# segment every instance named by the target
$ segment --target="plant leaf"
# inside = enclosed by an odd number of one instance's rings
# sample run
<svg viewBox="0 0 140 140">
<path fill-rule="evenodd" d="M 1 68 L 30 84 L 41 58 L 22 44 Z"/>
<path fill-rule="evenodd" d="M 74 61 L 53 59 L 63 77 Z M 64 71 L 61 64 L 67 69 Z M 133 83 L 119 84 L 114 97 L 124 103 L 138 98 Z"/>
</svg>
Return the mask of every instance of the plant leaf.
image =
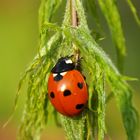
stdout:
<svg viewBox="0 0 140 140">
<path fill-rule="evenodd" d="M 116 2 L 116 0 L 98 0 L 99 5 L 103 14 L 105 17 L 108 24 L 109 28 L 111 32 L 111 36 L 114 42 L 117 52 L 117 59 L 118 67 L 121 72 L 123 72 L 123 62 L 124 57 L 126 54 L 125 40 L 122 28 L 121 21 L 119 13 Z"/>
<path fill-rule="evenodd" d="M 62 0 L 41 0 L 41 2 L 39 12 L 39 30 L 40 36 L 39 45 L 39 49 L 43 47 L 44 47 L 45 44 L 49 38 L 49 28 L 46 27 L 44 31 L 44 24 L 47 23 L 51 22 L 52 20 L 52 18 L 55 13 L 60 6 L 62 2 Z"/>
<path fill-rule="evenodd" d="M 60 33 L 56 33 L 50 40 L 45 47 L 46 47 L 46 51 L 42 51 L 40 54 L 42 55 L 37 55 L 34 59 L 39 61 L 37 65 L 35 65 L 34 64 L 35 61 L 34 60 L 31 66 L 34 65 L 33 67 L 29 67 L 28 73 L 27 73 L 29 78 L 28 81 L 27 99 L 25 108 L 22 122 L 20 128 L 19 132 L 18 139 L 33 140 L 38 140 L 40 136 L 40 134 L 46 123 L 48 114 L 48 102 L 47 89 L 46 87 L 48 79 L 49 74 L 55 61 L 54 62 L 54 58 L 58 59 L 59 55 L 60 54 L 53 53 L 58 50 L 59 47 L 57 46 L 60 46 L 62 37 Z"/>
<path fill-rule="evenodd" d="M 65 129 L 68 140 L 83 140 L 87 139 L 87 125 L 86 116 L 86 112 L 87 111 L 83 112 L 79 115 L 81 116 L 72 117 L 72 118 L 61 115 L 61 121 L 64 128 Z"/>
<path fill-rule="evenodd" d="M 126 0 L 130 8 L 130 9 L 132 12 L 135 19 L 138 24 L 139 26 L 140 24 L 140 19 L 137 13 L 137 11 L 134 5 L 131 0 Z"/>
<path fill-rule="evenodd" d="M 74 31 L 67 30 L 65 35 L 73 41 L 80 50 L 81 51 L 81 55 L 86 63 L 86 64 L 84 67 L 90 68 L 94 70 L 94 61 L 92 60 L 96 59 L 96 61 L 102 70 L 104 70 L 106 77 L 107 80 L 110 85 L 111 91 L 114 93 L 116 100 L 117 103 L 122 115 L 124 125 L 126 130 L 126 134 L 127 134 L 129 140 L 135 140 L 137 137 L 137 133 L 138 123 L 139 121 L 137 112 L 134 108 L 131 101 L 132 99 L 132 93 L 130 88 L 123 78 L 112 63 L 110 59 L 108 57 L 103 51 L 95 42 L 90 35 L 85 32 L 83 27 L 81 30 L 81 28 L 78 30 L 72 30 Z M 96 72 L 94 74 L 95 76 L 97 72 L 97 71 L 93 71 Z"/>
</svg>

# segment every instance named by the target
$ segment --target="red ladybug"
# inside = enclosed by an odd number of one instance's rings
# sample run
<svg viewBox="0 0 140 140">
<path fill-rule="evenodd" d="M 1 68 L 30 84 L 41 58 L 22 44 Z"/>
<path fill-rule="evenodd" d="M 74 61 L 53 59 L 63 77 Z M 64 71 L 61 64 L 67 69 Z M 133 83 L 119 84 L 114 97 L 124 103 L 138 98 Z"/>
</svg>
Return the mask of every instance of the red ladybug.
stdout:
<svg viewBox="0 0 140 140">
<path fill-rule="evenodd" d="M 56 109 L 59 112 L 64 115 L 69 116 L 73 116 L 77 115 L 83 110 L 86 105 L 88 99 L 88 95 L 87 86 L 85 81 L 82 75 L 79 71 L 75 69 L 75 65 L 74 64 L 69 58 L 65 57 L 66 58 L 60 58 L 57 63 L 53 68 L 49 77 L 48 82 L 48 95 L 50 100 L 52 104 Z"/>
</svg>

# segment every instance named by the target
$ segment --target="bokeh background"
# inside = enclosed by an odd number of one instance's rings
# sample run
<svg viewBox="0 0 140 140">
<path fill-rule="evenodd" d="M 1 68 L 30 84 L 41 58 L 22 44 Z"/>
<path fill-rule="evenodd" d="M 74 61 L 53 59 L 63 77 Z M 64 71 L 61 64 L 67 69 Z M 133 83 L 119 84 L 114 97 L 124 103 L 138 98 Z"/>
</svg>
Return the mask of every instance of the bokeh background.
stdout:
<svg viewBox="0 0 140 140">
<path fill-rule="evenodd" d="M 38 29 L 38 16 L 39 0 L 0 0 L 0 140 L 15 140 L 16 138 L 17 131 L 19 124 L 21 116 L 22 118 L 23 104 L 25 103 L 25 99 L 26 93 L 24 87 L 19 102 L 19 106 L 12 120 L 5 129 L 1 127 L 8 118 L 12 110 L 19 80 L 22 73 L 31 61 L 37 52 L 38 46 L 38 36 L 39 38 Z M 140 27 L 136 23 L 125 1 L 118 0 L 118 4 L 122 19 L 125 36 L 126 37 L 127 53 L 125 64 L 125 75 L 126 75 L 140 79 Z M 125 140 L 124 129 L 122 125 L 121 118 L 119 111 L 118 111 L 114 100 L 111 100 L 107 106 L 107 113 L 106 118 L 107 118 L 106 122 L 108 129 L 108 131 L 113 140 Z M 41 139 L 44 140 L 61 140 L 65 139 L 64 133 L 62 129 L 56 127 L 51 117 L 46 129 L 43 133 Z M 101 14 L 100 17 L 103 24 L 103 28 L 105 29 L 106 38 L 102 41 L 100 43 L 104 50 L 105 50 L 115 63 L 115 50 L 110 37 L 104 18 L 103 19 Z M 135 106 L 140 114 L 140 81 L 129 82 L 134 89 L 133 101 Z M 139 14 L 140 16 L 140 0 L 132 0 L 137 8 Z M 63 16 L 58 19 L 63 20 Z"/>
</svg>

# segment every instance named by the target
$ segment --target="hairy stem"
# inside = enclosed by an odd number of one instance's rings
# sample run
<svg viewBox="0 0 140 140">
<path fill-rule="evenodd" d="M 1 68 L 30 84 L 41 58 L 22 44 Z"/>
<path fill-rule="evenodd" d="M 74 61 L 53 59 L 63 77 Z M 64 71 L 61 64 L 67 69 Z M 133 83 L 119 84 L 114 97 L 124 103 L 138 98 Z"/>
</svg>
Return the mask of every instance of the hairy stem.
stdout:
<svg viewBox="0 0 140 140">
<path fill-rule="evenodd" d="M 70 0 L 71 4 L 71 20 L 72 18 L 71 23 L 73 27 L 74 27 L 78 26 L 78 22 L 77 13 L 75 6 L 75 0 Z"/>
</svg>

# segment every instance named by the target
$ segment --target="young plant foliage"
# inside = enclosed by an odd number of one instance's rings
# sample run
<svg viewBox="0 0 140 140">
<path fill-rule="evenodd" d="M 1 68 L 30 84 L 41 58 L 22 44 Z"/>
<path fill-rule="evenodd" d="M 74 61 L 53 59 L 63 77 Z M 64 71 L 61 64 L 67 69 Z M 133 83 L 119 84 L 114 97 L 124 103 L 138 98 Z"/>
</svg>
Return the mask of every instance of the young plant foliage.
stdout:
<svg viewBox="0 0 140 140">
<path fill-rule="evenodd" d="M 123 61 L 125 60 L 123 60 L 126 53 L 125 43 L 125 39 L 123 34 L 122 27 L 120 19 L 120 17 L 117 6 L 116 0 L 109 0 L 103 1 L 105 0 L 100 0 L 98 1 L 103 14 L 104 15 L 106 19 L 111 32 L 111 35 L 114 42 L 115 46 L 117 50 L 117 57 L 118 63 L 118 67 L 121 72 L 123 72 Z"/>
<path fill-rule="evenodd" d="M 19 84 L 19 88 L 18 93 L 16 99 L 16 104 L 18 99 L 20 89 L 23 83 L 26 81 L 28 85 L 27 90 L 27 97 L 23 115 L 18 135 L 18 140 L 39 140 L 42 131 L 45 127 L 47 120 L 48 114 L 52 114 L 52 110 L 53 110 L 53 114 L 57 124 L 61 124 L 66 132 L 66 136 L 68 140 L 95 140 L 93 139 L 103 140 L 107 131 L 105 123 L 106 105 L 107 107 L 106 100 L 107 95 L 106 94 L 105 85 L 108 84 L 111 90 L 111 93 L 116 100 L 116 103 L 121 114 L 123 123 L 125 128 L 128 140 L 137 140 L 138 114 L 132 104 L 132 91 L 130 87 L 127 83 L 123 75 L 121 75 L 108 56 L 96 42 L 94 38 L 91 36 L 89 28 L 86 19 L 83 6 L 81 0 L 75 0 L 75 8 L 77 12 L 78 26 L 74 27 L 71 25 L 72 21 L 72 17 L 71 4 L 72 0 L 68 0 L 67 3 L 63 22 L 61 27 L 55 24 L 51 23 L 51 20 L 55 11 L 59 8 L 63 1 L 51 0 L 42 0 L 39 13 L 40 41 L 39 51 L 30 65 L 25 72 Z M 76 51 L 74 50 L 79 50 L 81 59 L 81 71 L 83 75 L 85 75 L 88 88 L 89 97 L 88 104 L 84 111 L 78 116 L 72 117 L 68 117 L 58 114 L 55 110 L 54 111 L 48 100 L 47 85 L 48 81 L 48 77 L 52 68 L 56 63 L 59 58 L 67 56 L 76 56 Z M 118 56 L 122 58 L 125 54 L 125 43 L 121 25 L 120 17 L 117 6 L 115 0 L 98 0 L 99 4 L 102 10 L 112 34 L 111 34 L 114 41 L 116 45 Z M 96 21 L 99 26 L 100 22 L 99 21 L 97 17 Z M 88 5 L 93 1 L 91 0 L 87 1 Z M 122 63 L 122 59 L 119 59 L 118 63 Z M 95 5 L 92 7 L 96 7 L 95 1 L 93 0 Z M 97 15 L 95 10 L 93 15 Z M 49 39 L 48 36 L 52 36 Z"/>
<path fill-rule="evenodd" d="M 138 15 L 137 11 L 134 5 L 131 0 L 126 0 L 126 1 L 128 4 L 130 8 L 130 9 L 132 12 L 135 19 L 139 26 L 140 24 L 140 19 Z"/>
</svg>

